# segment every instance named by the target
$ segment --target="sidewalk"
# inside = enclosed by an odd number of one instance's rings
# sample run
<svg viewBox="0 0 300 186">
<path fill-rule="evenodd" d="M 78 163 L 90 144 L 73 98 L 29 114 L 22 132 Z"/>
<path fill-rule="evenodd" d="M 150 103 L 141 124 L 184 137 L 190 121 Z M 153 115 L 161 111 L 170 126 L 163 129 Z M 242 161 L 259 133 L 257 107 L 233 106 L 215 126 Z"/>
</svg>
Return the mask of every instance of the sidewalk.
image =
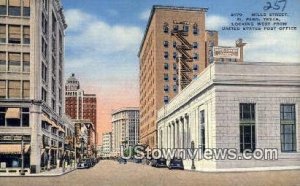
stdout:
<svg viewBox="0 0 300 186">
<path fill-rule="evenodd" d="M 69 173 L 77 169 L 75 168 L 74 168 L 68 167 L 70 168 L 65 168 L 64 172 L 63 169 L 64 168 L 60 168 L 52 169 L 52 170 L 39 173 L 35 174 L 26 173 L 25 176 L 22 176 L 18 174 L 1 174 L 0 177 L 42 177 L 57 176 L 61 176 Z"/>
</svg>

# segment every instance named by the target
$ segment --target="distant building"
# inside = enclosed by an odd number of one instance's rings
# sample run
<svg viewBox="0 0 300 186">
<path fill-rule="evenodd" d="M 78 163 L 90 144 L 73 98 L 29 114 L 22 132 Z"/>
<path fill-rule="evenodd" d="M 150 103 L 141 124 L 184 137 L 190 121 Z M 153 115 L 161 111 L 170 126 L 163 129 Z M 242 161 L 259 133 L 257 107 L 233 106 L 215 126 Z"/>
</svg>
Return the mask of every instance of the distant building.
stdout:
<svg viewBox="0 0 300 186">
<path fill-rule="evenodd" d="M 66 126 L 63 118 L 64 112 L 64 84 L 63 80 L 64 68 L 64 32 L 67 26 L 63 12 L 63 8 L 60 0 L 40 1 L 42 0 L 9 0 L 11 1 L 2 0 L 0 3 L 0 112 L 0 155 L 1 169 L 11 172 L 19 173 L 21 166 L 21 145 L 23 140 L 24 154 L 24 166 L 26 172 L 36 173 L 53 168 L 61 167 L 64 156 L 64 144 L 65 130 Z M 15 169 L 11 171 L 7 170 Z"/>
<path fill-rule="evenodd" d="M 69 115 L 72 119 L 77 120 L 90 120 L 93 124 L 96 130 L 96 144 L 98 143 L 97 124 L 97 103 L 96 94 L 85 94 L 83 90 L 81 89 L 80 88 L 80 84 L 78 80 L 75 76 L 75 74 L 72 74 L 67 80 L 65 86 L 65 100 L 66 114 Z"/>
<path fill-rule="evenodd" d="M 103 153 L 103 157 L 110 157 L 112 149 L 112 132 L 106 132 L 108 133 L 103 133 L 102 136 L 102 141 Z"/>
<path fill-rule="evenodd" d="M 114 155 L 119 155 L 120 153 L 120 147 L 121 145 L 128 146 L 133 146 L 139 143 L 139 108 L 135 107 L 127 107 L 125 108 L 121 108 L 112 112 L 112 146 L 114 153 Z"/>
<path fill-rule="evenodd" d="M 241 170 L 249 170 L 282 169 L 299 168 L 300 154 L 300 134 L 298 126 L 300 125 L 299 119 L 300 89 L 300 63 L 271 63 L 257 62 L 241 63 L 229 62 L 227 63 L 215 62 L 210 66 L 185 89 L 180 93 L 168 104 L 163 107 L 159 110 L 157 123 L 158 129 L 158 144 L 159 148 L 168 149 L 188 149 L 192 148 L 192 141 L 197 152 L 197 156 L 207 150 L 221 150 L 225 157 L 224 159 L 216 158 L 217 155 L 212 152 L 212 159 L 195 159 L 195 169 L 204 171 Z M 229 149 L 234 150 L 232 154 L 242 157 L 242 154 L 246 149 L 248 157 L 253 157 L 249 160 L 236 158 L 230 159 Z M 269 153 L 269 158 L 271 154 L 275 160 L 265 160 L 267 151 L 260 152 L 260 150 L 268 149 L 275 150 L 275 154 Z M 192 159 L 183 159 L 184 169 L 192 169 Z M 254 152 L 258 149 L 258 153 Z M 277 151 L 278 160 L 276 156 Z"/>
</svg>

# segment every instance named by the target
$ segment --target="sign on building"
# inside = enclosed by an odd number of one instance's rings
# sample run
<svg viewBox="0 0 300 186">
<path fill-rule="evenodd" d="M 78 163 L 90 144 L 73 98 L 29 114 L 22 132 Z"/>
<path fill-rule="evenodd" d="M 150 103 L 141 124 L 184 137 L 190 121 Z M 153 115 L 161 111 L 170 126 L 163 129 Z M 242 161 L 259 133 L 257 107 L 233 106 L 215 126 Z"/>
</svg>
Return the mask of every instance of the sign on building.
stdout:
<svg viewBox="0 0 300 186">
<path fill-rule="evenodd" d="M 236 59 L 240 59 L 240 48 L 236 47 L 223 47 L 217 46 L 219 47 L 213 47 L 213 57 L 216 58 L 221 58 Z"/>
</svg>

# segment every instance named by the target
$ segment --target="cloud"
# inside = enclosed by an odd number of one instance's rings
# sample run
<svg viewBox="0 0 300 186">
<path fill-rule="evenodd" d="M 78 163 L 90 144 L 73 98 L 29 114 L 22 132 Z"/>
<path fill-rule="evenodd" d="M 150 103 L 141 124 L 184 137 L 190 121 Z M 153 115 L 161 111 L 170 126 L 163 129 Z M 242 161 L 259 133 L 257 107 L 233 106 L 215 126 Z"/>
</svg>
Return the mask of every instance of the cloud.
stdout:
<svg viewBox="0 0 300 186">
<path fill-rule="evenodd" d="M 100 133 L 109 126 L 110 120 L 109 112 L 117 107 L 126 106 L 137 106 L 139 98 L 138 79 L 138 60 L 137 56 L 138 50 L 142 37 L 143 33 L 142 29 L 138 27 L 119 24 L 113 24 L 102 20 L 102 18 L 77 9 L 67 9 L 65 13 L 68 26 L 65 41 L 66 45 L 65 68 L 67 77 L 74 72 L 81 82 L 81 87 L 88 93 L 97 93 L 98 123 Z"/>
<path fill-rule="evenodd" d="M 206 29 L 211 30 L 218 30 L 223 26 L 225 26 L 229 24 L 229 19 L 225 17 L 217 15 L 208 15 L 206 18 Z"/>
<path fill-rule="evenodd" d="M 149 9 L 145 10 L 144 11 L 140 13 L 139 17 L 142 21 L 143 20 L 147 21 L 149 18 L 151 10 Z"/>
</svg>

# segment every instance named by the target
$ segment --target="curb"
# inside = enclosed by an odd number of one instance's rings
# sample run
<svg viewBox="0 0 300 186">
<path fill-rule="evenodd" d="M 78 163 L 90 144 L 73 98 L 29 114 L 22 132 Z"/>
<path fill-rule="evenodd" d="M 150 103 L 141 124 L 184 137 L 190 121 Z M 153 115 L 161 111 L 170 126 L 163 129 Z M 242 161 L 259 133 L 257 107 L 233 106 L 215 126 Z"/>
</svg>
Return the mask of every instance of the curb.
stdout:
<svg viewBox="0 0 300 186">
<path fill-rule="evenodd" d="M 0 177 L 57 177 L 65 175 L 74 171 L 78 169 L 76 168 L 74 169 L 73 169 L 69 171 L 63 172 L 59 174 L 30 174 L 22 176 L 20 175 L 0 175 Z"/>
</svg>

